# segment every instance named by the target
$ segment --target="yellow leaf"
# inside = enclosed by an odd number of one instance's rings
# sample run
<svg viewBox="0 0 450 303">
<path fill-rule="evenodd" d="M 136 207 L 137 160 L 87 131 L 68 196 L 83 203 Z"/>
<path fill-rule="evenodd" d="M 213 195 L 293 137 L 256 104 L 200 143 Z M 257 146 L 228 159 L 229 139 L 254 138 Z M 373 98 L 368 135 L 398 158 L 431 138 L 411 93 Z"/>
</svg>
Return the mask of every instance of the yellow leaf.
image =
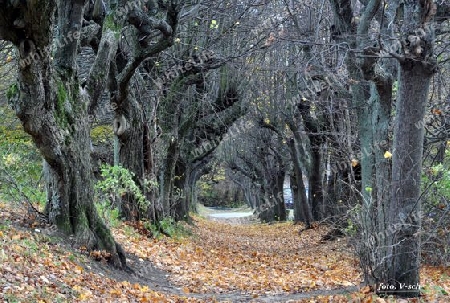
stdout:
<svg viewBox="0 0 450 303">
<path fill-rule="evenodd" d="M 80 292 L 82 290 L 81 286 L 77 285 L 76 284 L 73 288 L 73 290 L 78 291 L 76 292 Z"/>
<path fill-rule="evenodd" d="M 11 62 L 13 60 L 12 56 L 8 56 L 6 60 L 7 63 Z"/>
<path fill-rule="evenodd" d="M 83 268 L 80 266 L 76 266 L 74 270 L 75 273 L 80 274 L 83 272 Z"/>
<path fill-rule="evenodd" d="M 82 293 L 81 293 L 78 298 L 80 300 L 85 300 L 89 298 L 90 294 Z"/>
<path fill-rule="evenodd" d="M 115 295 L 121 295 L 122 293 L 123 292 L 119 289 L 111 289 L 109 292 L 110 294 Z"/>
<path fill-rule="evenodd" d="M 359 161 L 356 159 L 352 159 L 351 162 L 352 167 L 356 167 L 358 165 Z"/>
<path fill-rule="evenodd" d="M 3 237 L 3 233 L 4 232 L 0 231 L 0 237 Z"/>
<path fill-rule="evenodd" d="M 190 293 L 190 289 L 187 287 L 183 287 L 182 289 L 185 294 L 189 294 Z"/>
<path fill-rule="evenodd" d="M 388 151 L 387 150 L 384 154 L 384 158 L 389 159 L 393 158 L 392 157 L 392 153 L 391 153 Z"/>
</svg>

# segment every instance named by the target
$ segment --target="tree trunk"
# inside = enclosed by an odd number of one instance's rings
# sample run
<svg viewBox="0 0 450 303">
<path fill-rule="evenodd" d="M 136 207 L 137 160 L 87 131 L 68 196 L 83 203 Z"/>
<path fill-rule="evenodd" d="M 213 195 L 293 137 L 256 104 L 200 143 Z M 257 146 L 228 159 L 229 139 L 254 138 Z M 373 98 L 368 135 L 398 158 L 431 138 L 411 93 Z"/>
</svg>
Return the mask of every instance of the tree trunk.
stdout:
<svg viewBox="0 0 450 303">
<path fill-rule="evenodd" d="M 93 201 L 94 192 L 91 171 L 88 154 L 85 150 L 79 153 L 75 153 L 73 148 L 77 146 L 72 145 L 67 147 L 62 147 L 63 153 L 58 162 L 51 165 L 45 162 L 45 171 L 47 195 L 47 202 L 45 212 L 48 216 L 50 223 L 55 224 L 59 230 L 68 235 L 75 235 L 75 242 L 78 247 L 85 247 L 89 250 L 97 249 L 104 250 L 111 253 L 111 263 L 115 266 L 120 268 L 126 264 L 124 252 L 120 246 L 115 242 L 110 232 L 98 215 L 95 207 Z M 86 138 L 85 142 L 89 142 L 89 137 L 86 131 Z"/>
<path fill-rule="evenodd" d="M 323 202 L 322 176 L 323 168 L 321 161 L 321 154 L 322 135 L 319 135 L 320 129 L 318 120 L 311 116 L 310 105 L 308 104 L 299 103 L 298 106 L 304 122 L 305 130 L 307 131 L 309 140 L 309 152 L 311 161 L 307 167 L 307 174 L 309 182 L 309 193 L 308 198 L 311 209 L 313 220 L 319 220 L 324 215 L 320 213 L 319 209 Z M 297 142 L 301 142 L 301 138 L 297 137 Z"/>
<path fill-rule="evenodd" d="M 416 297 L 420 295 L 419 283 L 420 259 L 421 201 L 421 177 L 424 137 L 424 119 L 430 84 L 431 79 L 436 70 L 436 61 L 433 54 L 434 34 L 433 26 L 428 23 L 433 20 L 436 11 L 429 8 L 434 6 L 433 1 L 406 1 L 404 5 L 404 20 L 402 31 L 405 35 L 404 39 L 412 34 L 418 40 L 418 44 L 413 43 L 402 45 L 402 55 L 398 56 L 400 70 L 399 75 L 399 91 L 396 109 L 396 115 L 393 146 L 391 192 L 391 199 L 388 212 L 389 224 L 388 228 L 390 244 L 386 252 L 384 274 L 379 281 L 390 284 L 395 288 L 392 293 L 404 297 Z"/>
<path fill-rule="evenodd" d="M 326 214 L 321 213 L 319 208 L 323 203 L 322 175 L 322 165 L 321 160 L 320 147 L 321 143 L 315 135 L 313 138 L 310 138 L 311 144 L 311 161 L 309 181 L 309 197 L 312 212 L 312 216 L 315 220 L 319 220 L 323 218 Z"/>
<path fill-rule="evenodd" d="M 177 140 L 173 139 L 169 144 L 167 151 L 166 158 L 164 162 L 164 166 L 163 171 L 161 188 L 162 192 L 160 196 L 161 201 L 162 205 L 162 212 L 158 216 L 160 219 L 172 216 L 171 209 L 173 202 L 173 194 L 175 173 L 176 163 L 178 159 L 179 155 L 179 144 Z"/>
<path fill-rule="evenodd" d="M 19 4 L 17 11 L 7 5 L 0 6 L 0 15 L 5 16 L 11 13 L 26 16 L 25 22 L 30 23 L 25 34 L 26 39 L 18 39 L 24 36 L 21 30 L 10 28 L 11 24 L 3 24 L 4 20 L 10 21 L 15 19 L 0 18 L 0 36 L 9 40 L 19 48 L 21 61 L 18 74 L 19 88 L 18 93 L 11 101 L 18 117 L 40 151 L 45 161 L 48 196 L 46 209 L 50 222 L 67 235 L 75 235 L 76 243 L 89 249 L 104 249 L 111 253 L 110 261 L 117 267 L 126 266 L 126 260 L 122 249 L 114 240 L 110 232 L 100 219 L 93 204 L 93 179 L 90 158 L 90 128 L 88 116 L 89 98 L 79 84 L 75 73 L 78 41 L 74 38 L 73 33 L 81 28 L 81 22 L 83 14 L 83 3 L 79 1 L 28 1 L 26 5 Z M 58 7 L 59 30 L 56 37 L 52 37 L 54 8 Z M 54 62 L 50 57 L 50 46 L 54 38 L 67 42 L 57 45 Z"/>
<path fill-rule="evenodd" d="M 189 211 L 195 211 L 197 203 L 197 196 L 196 183 L 205 171 L 206 166 L 212 158 L 212 154 L 208 154 L 202 158 L 196 159 L 189 158 L 187 161 L 189 161 L 184 170 L 184 178 L 185 182 L 184 187 L 184 194 L 185 198 L 181 202 L 179 206 L 176 210 L 175 216 L 176 220 L 190 220 Z"/>
<path fill-rule="evenodd" d="M 39 67 L 33 65 L 19 71 L 21 91 L 20 103 L 27 104 L 26 108 L 17 108 L 17 114 L 24 126 L 25 131 L 32 135 L 34 141 L 41 152 L 46 162 L 47 203 L 46 208 L 50 223 L 54 224 L 67 235 L 74 234 L 77 246 L 84 246 L 88 249 L 104 249 L 111 253 L 111 262 L 118 267 L 125 265 L 125 257 L 122 249 L 114 240 L 111 234 L 99 217 L 94 206 L 93 200 L 94 194 L 93 181 L 90 159 L 90 126 L 86 118 L 87 114 L 83 99 L 79 94 L 78 83 L 66 81 L 70 85 L 65 85 L 61 80 L 57 80 L 57 92 L 53 91 L 48 82 L 45 86 L 48 90 L 41 90 L 41 85 L 29 80 L 33 78 L 47 79 L 41 75 L 37 76 Z M 42 104 L 53 104 L 53 110 L 47 111 Z M 57 78 L 54 73 L 53 79 Z"/>
<path fill-rule="evenodd" d="M 397 104 L 396 120 L 394 134 L 394 141 L 393 145 L 391 199 L 389 214 L 389 222 L 394 228 L 391 238 L 392 247 L 388 253 L 389 261 L 385 270 L 387 274 L 385 281 L 396 286 L 396 290 L 401 290 L 402 285 L 418 286 L 420 282 L 419 276 L 420 262 L 420 237 L 419 232 L 421 224 L 421 209 L 420 192 L 424 131 L 422 122 L 424 118 L 430 82 L 433 72 L 421 62 L 416 62 L 411 59 L 407 59 L 400 65 L 399 86 L 399 96 Z M 400 296 L 411 297 L 419 296 L 420 291 L 417 287 L 409 291 L 397 292 Z"/>
<path fill-rule="evenodd" d="M 291 187 L 294 187 L 294 221 L 300 221 L 304 222 L 309 228 L 313 220 L 311 211 L 306 194 L 306 190 L 305 186 L 303 182 L 303 173 L 301 167 L 301 156 L 299 150 L 297 149 L 301 148 L 296 142 L 296 138 L 290 140 L 290 148 L 291 154 L 293 161 L 294 171 L 294 175 L 291 179 Z"/>
<path fill-rule="evenodd" d="M 390 243 L 389 237 L 379 236 L 389 230 L 388 218 L 390 195 L 391 173 L 391 159 L 383 157 L 386 151 L 392 152 L 389 136 L 389 125 L 391 120 L 392 88 L 392 81 L 388 78 L 372 83 L 372 98 L 374 98 L 373 124 L 374 130 L 373 141 L 373 145 L 375 161 L 375 179 L 373 193 L 374 204 L 372 204 L 371 215 L 371 225 L 365 227 L 367 231 L 370 231 L 370 239 L 374 240 L 367 242 L 367 248 L 374 260 L 369 261 L 371 270 L 366 270 L 366 274 L 372 271 L 371 276 L 366 279 L 376 284 L 376 277 L 380 277 L 385 267 L 380 264 L 384 264 L 385 257 Z"/>
<path fill-rule="evenodd" d="M 145 140 L 144 135 L 144 123 L 145 125 L 143 110 L 137 100 L 129 96 L 125 102 L 117 109 L 115 121 L 115 132 L 118 136 L 120 149 L 119 153 L 120 165 L 124 167 L 134 174 L 133 179 L 142 192 L 145 192 L 143 183 L 145 178 L 144 144 Z M 127 220 L 134 221 L 146 216 L 147 212 L 146 205 L 140 205 L 137 199 L 131 192 L 122 197 L 121 202 L 121 215 Z"/>
<path fill-rule="evenodd" d="M 301 203 L 302 201 L 300 197 L 300 192 L 297 185 L 297 181 L 296 179 L 297 177 L 293 171 L 290 177 L 290 190 L 291 190 L 293 206 L 294 222 L 306 222 L 306 219 L 302 210 L 302 206 Z"/>
<path fill-rule="evenodd" d="M 287 217 L 286 206 L 284 198 L 283 187 L 285 176 L 285 171 L 283 170 L 279 170 L 278 175 L 276 178 L 276 184 L 273 191 L 274 200 L 276 201 L 277 205 L 276 209 L 275 220 L 280 221 L 286 221 Z"/>
</svg>

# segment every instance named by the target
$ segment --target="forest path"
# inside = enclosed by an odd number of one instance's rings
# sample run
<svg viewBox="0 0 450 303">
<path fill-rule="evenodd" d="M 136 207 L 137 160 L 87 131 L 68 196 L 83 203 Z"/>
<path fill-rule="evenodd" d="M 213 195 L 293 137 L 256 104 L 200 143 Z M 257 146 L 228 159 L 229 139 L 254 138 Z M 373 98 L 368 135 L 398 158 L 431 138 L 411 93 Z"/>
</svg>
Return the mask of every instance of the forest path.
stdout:
<svg viewBox="0 0 450 303">
<path fill-rule="evenodd" d="M 258 222 L 256 217 L 255 217 L 252 209 L 248 207 L 231 208 L 217 207 L 206 207 L 200 204 L 197 208 L 199 215 L 204 217 L 210 220 L 215 221 L 226 223 L 235 224 L 249 224 Z"/>
<path fill-rule="evenodd" d="M 29 302 L 33 301 L 108 302 L 293 302 L 309 302 L 311 298 L 321 296 L 325 300 L 328 296 L 357 291 L 358 273 L 355 269 L 352 257 L 347 254 L 340 242 L 320 244 L 320 238 L 327 230 L 321 227 L 298 234 L 299 227 L 290 223 L 278 224 L 229 224 L 194 216 L 194 225 L 184 227 L 192 233 L 191 237 L 150 239 L 123 223 L 112 231 L 115 237 L 125 250 L 131 271 L 116 270 L 105 263 L 95 261 L 80 250 L 74 248 L 70 238 L 61 239 L 53 229 L 47 226 L 38 226 L 24 219 L 24 214 L 19 214 L 5 205 L 0 205 L 0 258 L 2 265 L 0 269 L 0 297 L 10 301 Z"/>
<path fill-rule="evenodd" d="M 157 242 L 157 247 L 137 248 L 133 245 L 124 248 L 128 251 L 145 258 L 130 260 L 129 264 L 136 271 L 131 277 L 140 284 L 144 283 L 154 290 L 207 302 L 309 302 L 311 298 L 334 296 L 358 291 L 359 271 L 355 266 L 354 258 L 349 253 L 344 243 L 320 243 L 320 239 L 327 231 L 327 227 L 321 227 L 298 234 L 299 226 L 295 226 L 291 223 L 271 224 L 262 224 L 255 222 L 251 212 L 245 209 L 219 209 L 202 207 L 199 212 L 202 217 L 194 217 L 194 226 L 188 227 L 194 235 L 190 238 L 179 241 L 172 239 L 164 239 Z M 143 239 L 136 239 L 136 243 L 144 243 Z M 121 279 L 131 281 L 130 277 Z"/>
</svg>

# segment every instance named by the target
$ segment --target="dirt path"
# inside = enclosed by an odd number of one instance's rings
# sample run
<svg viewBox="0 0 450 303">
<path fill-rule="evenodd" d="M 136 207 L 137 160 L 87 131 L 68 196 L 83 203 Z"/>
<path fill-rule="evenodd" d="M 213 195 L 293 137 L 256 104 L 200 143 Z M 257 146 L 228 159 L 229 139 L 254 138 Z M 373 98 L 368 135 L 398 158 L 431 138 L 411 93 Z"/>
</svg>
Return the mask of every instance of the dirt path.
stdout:
<svg viewBox="0 0 450 303">
<path fill-rule="evenodd" d="M 216 293 L 185 293 L 180 286 L 174 285 L 169 279 L 170 273 L 157 268 L 149 261 L 141 259 L 131 254 L 128 254 L 128 264 L 133 272 L 119 271 L 105 264 L 93 261 L 84 267 L 98 274 L 112 278 L 118 281 L 128 281 L 131 283 L 138 283 L 142 285 L 146 285 L 150 288 L 156 291 L 179 296 L 200 299 L 205 301 L 236 302 L 283 302 L 303 300 L 313 298 L 319 296 L 326 296 L 342 294 L 354 292 L 358 290 L 357 286 L 344 287 L 336 289 L 317 290 L 299 293 L 288 293 L 273 295 L 269 294 L 265 295 L 260 295 L 244 294 L 240 292 Z M 201 215 L 213 221 L 223 222 L 234 224 L 253 224 L 256 220 L 249 209 L 217 209 L 205 207 L 201 207 L 200 211 Z"/>
<path fill-rule="evenodd" d="M 212 301 L 216 300 L 222 302 L 271 302 L 269 303 L 294 301 L 313 298 L 319 296 L 326 296 L 350 293 L 358 291 L 358 287 L 354 286 L 330 290 L 318 290 L 301 293 L 297 293 L 293 294 L 289 293 L 274 295 L 264 295 L 254 296 L 250 294 L 244 294 L 237 292 L 223 293 L 187 294 L 179 287 L 172 284 L 168 278 L 170 274 L 154 267 L 151 262 L 139 260 L 136 256 L 128 254 L 128 263 L 133 272 L 127 272 L 115 269 L 108 265 L 93 261 L 88 264 L 85 264 L 85 268 L 97 274 L 114 279 L 118 281 L 127 281 L 131 283 L 138 283 L 156 291 L 179 296 L 199 299 L 207 301 Z"/>
<path fill-rule="evenodd" d="M 224 222 L 232 224 L 251 224 L 257 222 L 257 218 L 253 214 L 253 210 L 247 207 L 235 208 L 220 208 L 206 207 L 200 204 L 198 207 L 199 216 L 200 215 L 213 221 Z"/>
<path fill-rule="evenodd" d="M 130 269 L 129 271 L 118 270 L 105 263 L 95 261 L 89 258 L 83 258 L 84 261 L 78 261 L 77 264 L 84 268 L 84 272 L 90 272 L 101 277 L 113 279 L 119 282 L 126 281 L 132 284 L 138 283 L 143 286 L 147 286 L 152 290 L 169 295 L 198 299 L 202 301 L 209 302 L 283 302 L 305 300 L 319 296 L 326 296 L 349 293 L 357 291 L 357 287 L 346 287 L 330 290 L 317 290 L 298 293 L 284 293 L 275 295 L 271 293 L 255 295 L 241 291 L 236 291 L 220 293 L 206 292 L 208 293 L 186 293 L 183 289 L 184 284 L 180 286 L 174 284 L 170 281 L 171 273 L 158 268 L 149 260 L 140 258 L 127 251 L 127 262 Z M 237 210 L 219 209 L 212 209 L 206 208 L 202 211 L 208 215 L 204 217 L 207 217 L 215 221 L 237 224 L 250 224 L 253 222 L 249 212 L 244 209 Z M 71 247 L 73 243 L 69 240 L 61 238 L 58 242 L 62 249 L 67 252 L 71 251 L 75 254 L 79 253 Z M 28 230 L 23 226 L 19 217 L 13 216 L 9 218 L 18 229 Z M 41 228 L 40 233 L 56 236 L 59 238 L 52 228 Z M 214 214 L 222 214 L 215 217 Z"/>
</svg>

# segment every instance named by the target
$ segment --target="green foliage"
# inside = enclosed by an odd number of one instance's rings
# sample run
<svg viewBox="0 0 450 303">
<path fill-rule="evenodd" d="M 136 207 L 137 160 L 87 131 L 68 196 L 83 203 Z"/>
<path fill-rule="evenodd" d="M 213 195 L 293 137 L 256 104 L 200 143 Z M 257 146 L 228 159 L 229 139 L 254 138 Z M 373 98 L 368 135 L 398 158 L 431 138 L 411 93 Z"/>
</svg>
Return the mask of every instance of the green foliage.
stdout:
<svg viewBox="0 0 450 303">
<path fill-rule="evenodd" d="M 202 180 L 201 180 L 197 182 L 197 186 L 199 193 L 198 192 L 199 201 L 206 206 L 211 206 L 215 205 L 215 201 L 219 200 L 218 193 L 214 190 L 213 185 L 209 182 Z"/>
<path fill-rule="evenodd" d="M 347 220 L 347 225 L 345 229 L 344 230 L 346 235 L 352 236 L 356 235 L 357 231 L 357 229 L 355 225 L 354 225 L 352 220 L 350 219 Z"/>
<path fill-rule="evenodd" d="M 117 227 L 119 223 L 119 216 L 120 216 L 118 208 L 114 206 L 111 202 L 104 199 L 100 200 L 96 200 L 95 204 L 97 211 L 102 218 L 105 223 L 108 227 Z"/>
<path fill-rule="evenodd" d="M 93 127 L 90 134 L 92 139 L 92 141 L 94 144 L 111 142 L 113 140 L 114 134 L 112 126 L 108 125 L 98 125 L 100 126 Z"/>
<path fill-rule="evenodd" d="M 17 96 L 19 93 L 19 89 L 17 83 L 13 83 L 8 89 L 6 95 L 8 100 L 10 100 Z"/>
<path fill-rule="evenodd" d="M 361 223 L 361 216 L 365 216 L 360 212 L 364 211 L 360 204 L 358 204 L 353 207 L 347 211 L 347 222 L 346 226 L 344 230 L 345 233 L 350 236 L 354 236 L 357 235 L 360 230 L 362 230 Z"/>
<path fill-rule="evenodd" d="M 424 285 L 426 286 L 421 287 L 421 293 L 425 294 L 436 294 L 436 293 L 441 295 L 448 296 L 449 294 L 443 287 L 434 285 L 432 286 L 428 285 Z"/>
<path fill-rule="evenodd" d="M 217 29 L 218 27 L 217 20 L 213 20 L 215 19 L 211 20 L 210 27 L 212 29 Z"/>
<path fill-rule="evenodd" d="M 397 94 L 398 90 L 398 81 L 394 81 L 392 87 L 393 94 Z"/>
<path fill-rule="evenodd" d="M 68 125 L 68 121 L 65 110 L 65 103 L 68 97 L 68 94 L 66 89 L 64 85 L 60 80 L 58 83 L 57 97 L 56 112 L 57 117 L 55 117 L 59 124 L 64 127 Z"/>
<path fill-rule="evenodd" d="M 439 177 L 433 185 L 439 195 L 443 197 L 450 197 L 450 167 L 446 167 L 441 163 L 432 168 L 432 172 L 435 176 L 439 176 Z"/>
<path fill-rule="evenodd" d="M 97 182 L 95 186 L 97 199 L 96 200 L 96 205 L 97 209 L 107 224 L 111 226 L 117 226 L 120 211 L 116 202 L 116 198 L 128 194 L 132 194 L 136 199 L 141 210 L 146 210 L 149 203 L 133 179 L 134 174 L 125 168 L 118 166 L 112 166 L 105 164 L 101 166 L 101 175 L 103 179 Z"/>
<path fill-rule="evenodd" d="M 197 183 L 198 197 L 199 202 L 207 206 L 215 206 L 236 208 L 245 205 L 245 202 L 240 200 L 241 198 L 235 200 L 235 192 L 232 190 L 230 190 L 229 182 L 226 177 L 225 170 L 222 168 L 218 168 L 213 174 L 202 176 Z"/>
<path fill-rule="evenodd" d="M 133 195 L 135 198 L 141 211 L 146 211 L 150 203 L 145 197 L 141 190 L 134 180 L 134 174 L 125 168 L 118 166 L 112 166 L 104 163 L 101 167 L 101 172 L 102 180 L 98 181 L 95 186 L 96 196 L 96 206 L 98 211 L 108 225 L 114 227 L 118 225 L 120 214 L 120 207 L 119 198 L 127 194 Z M 153 190 L 158 187 L 158 183 L 150 180 L 144 180 L 144 185 L 147 190 Z"/>
<path fill-rule="evenodd" d="M 122 31 L 122 27 L 117 23 L 113 14 L 109 14 L 105 17 L 103 25 L 103 31 L 107 30 L 111 30 L 115 34 L 116 38 L 120 37 L 121 31 Z"/>
<path fill-rule="evenodd" d="M 151 231 L 152 235 L 156 238 L 160 238 L 164 235 L 174 238 L 181 238 L 192 235 L 182 224 L 177 222 L 172 218 L 168 217 L 156 223 L 152 224 L 149 222 L 144 222 L 144 227 Z"/>
<path fill-rule="evenodd" d="M 125 194 L 130 194 L 134 195 L 139 204 L 142 209 L 146 209 L 148 205 L 147 201 L 139 188 L 133 180 L 134 174 L 127 169 L 121 166 L 112 166 L 107 164 L 103 164 L 101 168 L 101 173 L 103 180 L 99 181 L 95 186 L 96 189 L 99 190 L 105 194 L 122 196 Z"/>
<path fill-rule="evenodd" d="M 38 151 L 35 147 L 30 136 L 23 131 L 20 126 L 14 127 L 0 126 L 0 199 L 17 203 L 31 203 L 35 205 L 43 206 L 46 199 L 42 175 L 42 159 Z"/>
</svg>

